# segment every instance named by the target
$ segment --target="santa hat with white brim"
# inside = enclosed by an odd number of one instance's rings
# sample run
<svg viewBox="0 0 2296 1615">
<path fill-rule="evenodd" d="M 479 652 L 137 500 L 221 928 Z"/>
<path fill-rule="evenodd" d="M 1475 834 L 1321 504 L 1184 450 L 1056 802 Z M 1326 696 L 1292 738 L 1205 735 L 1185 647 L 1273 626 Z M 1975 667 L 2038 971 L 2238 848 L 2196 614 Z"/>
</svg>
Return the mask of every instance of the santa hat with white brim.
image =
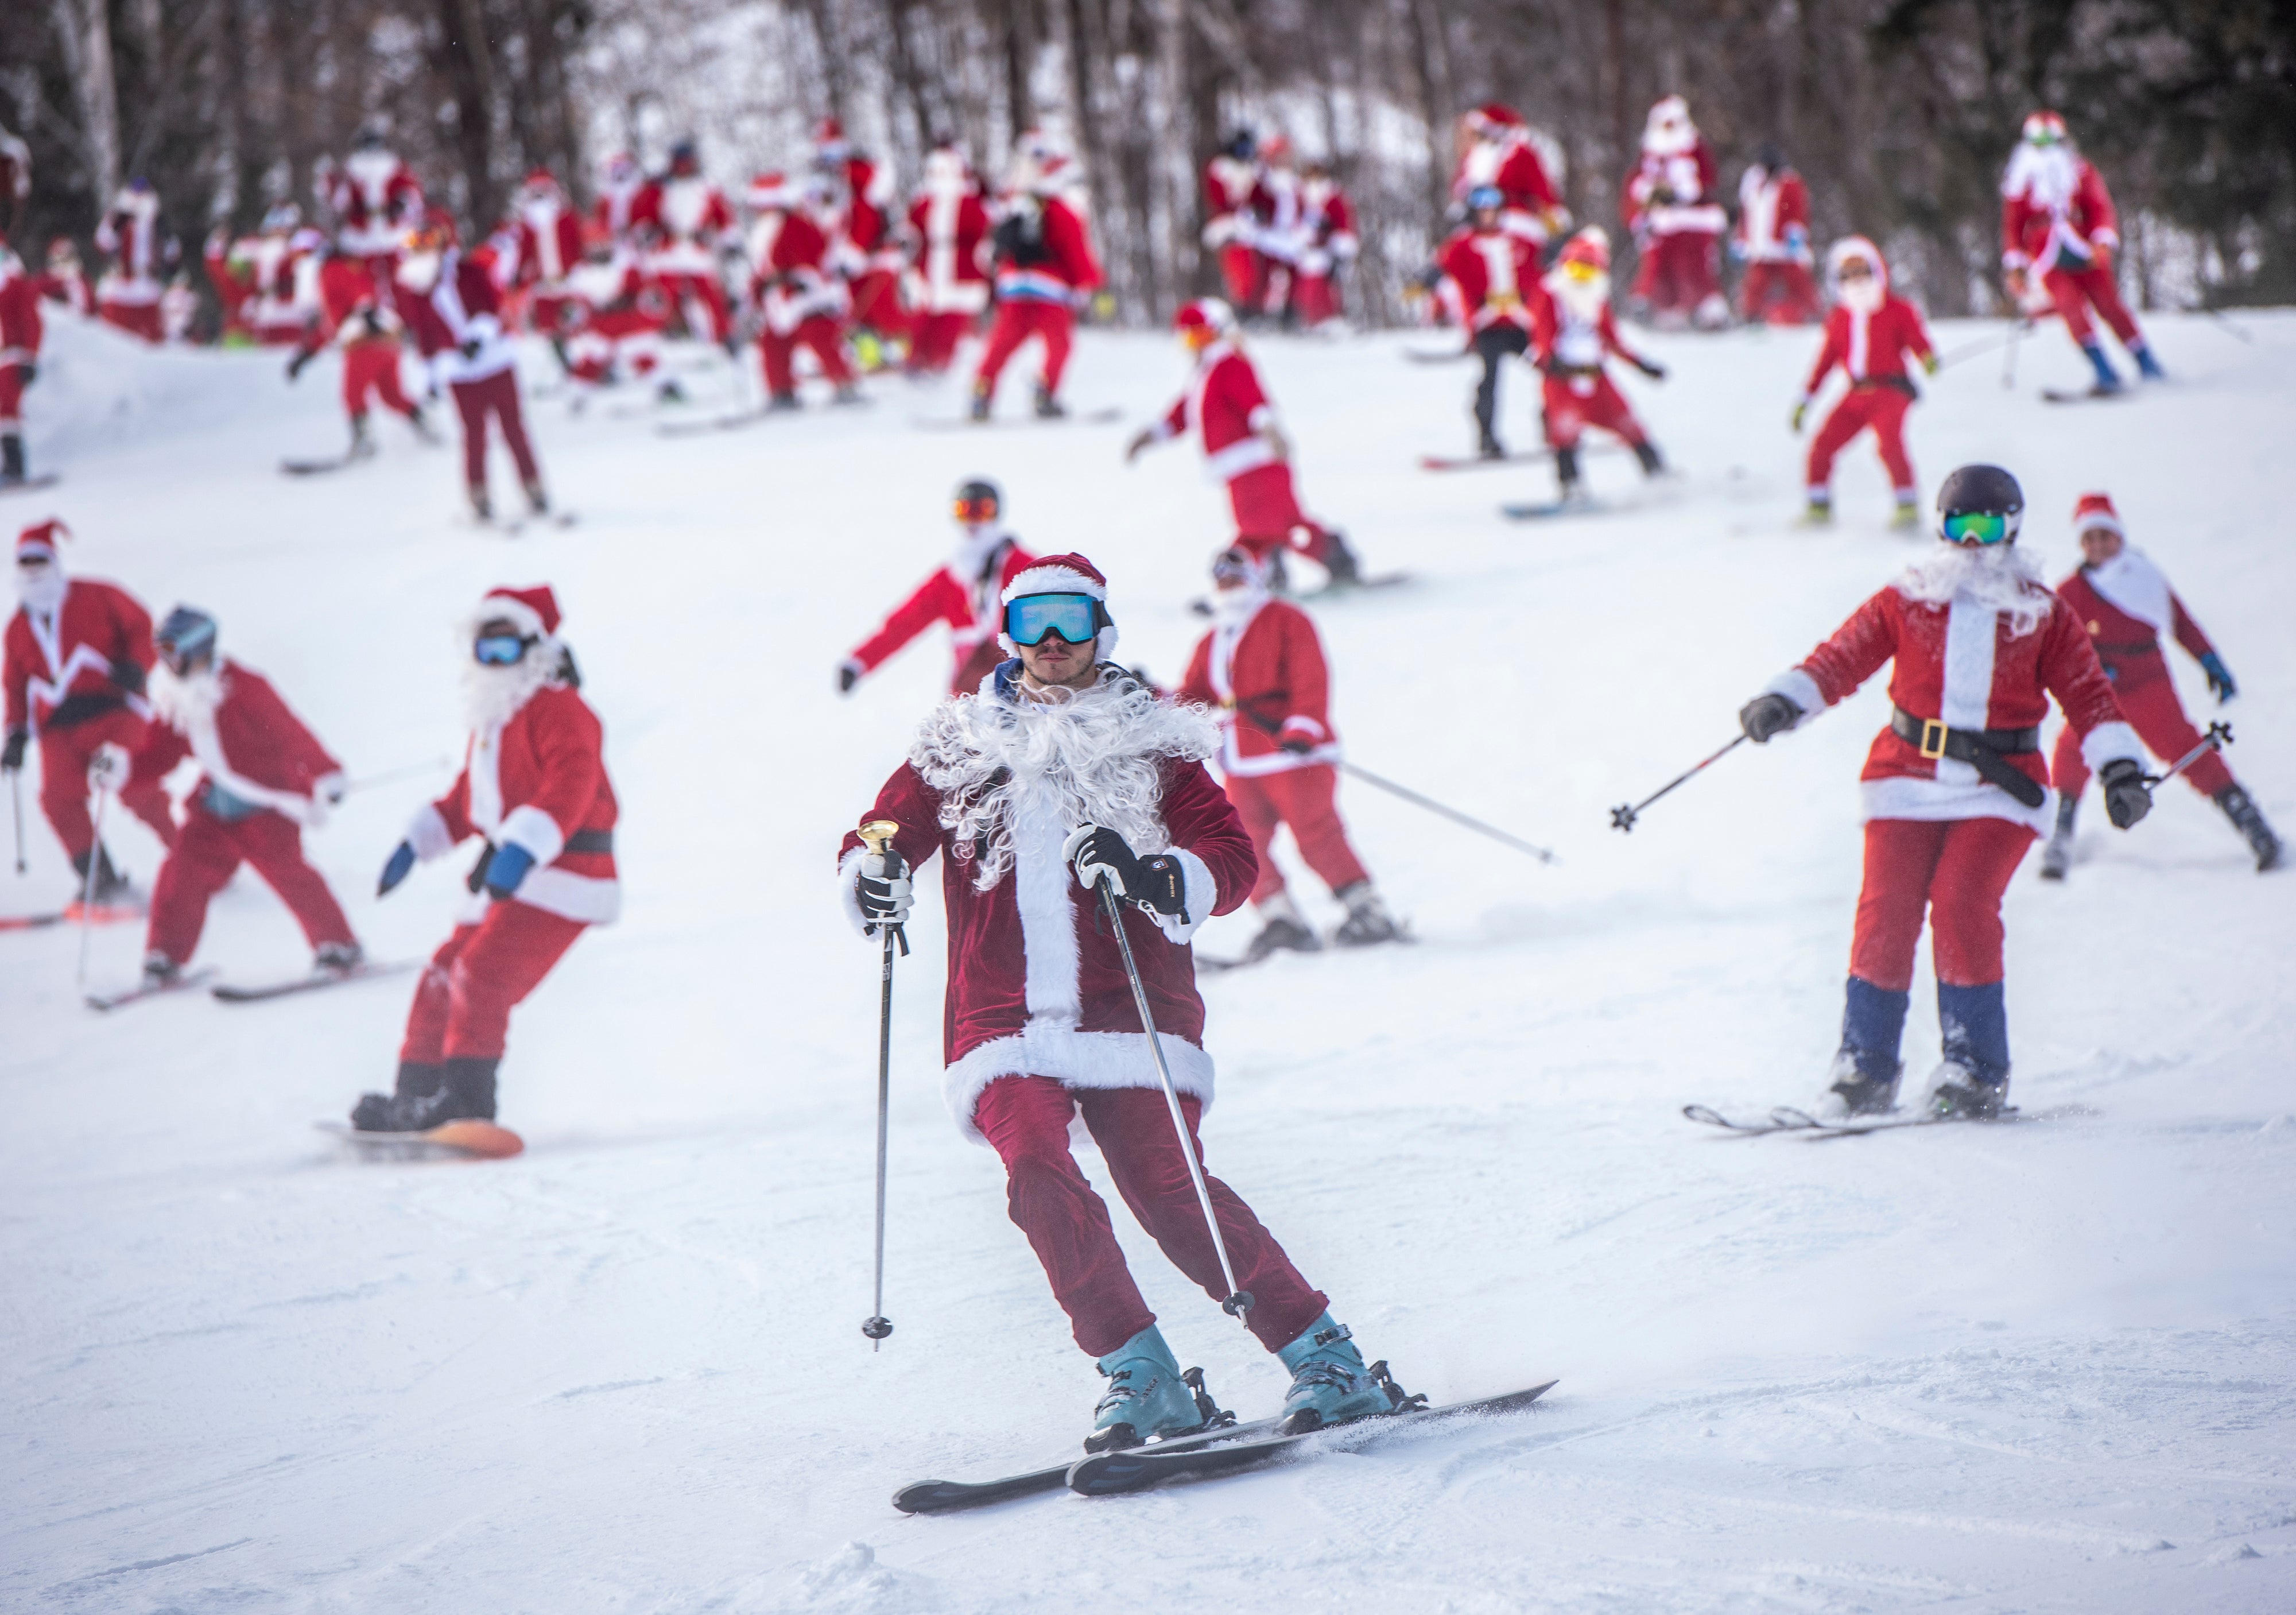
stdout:
<svg viewBox="0 0 2296 1615">
<path fill-rule="evenodd" d="M 1103 618 L 1108 594 L 1107 578 L 1088 559 L 1078 553 L 1070 553 L 1040 559 L 1006 583 L 1000 597 L 1000 607 L 1028 594 L 1073 594 L 1086 595 L 1102 603 Z M 1111 620 L 1099 629 L 1095 642 L 1095 661 L 1111 660 L 1119 634 Z M 1004 629 L 1001 609 L 998 635 L 999 645 L 1015 656 L 1020 649 Z"/>
<path fill-rule="evenodd" d="M 500 586 L 489 590 L 482 598 L 474 619 L 479 623 L 500 619 L 514 624 L 524 635 L 537 639 L 554 637 L 562 618 L 553 590 L 547 584 L 521 588 Z"/>
<path fill-rule="evenodd" d="M 2102 529 L 2125 538 L 2125 530 L 2111 497 L 2100 491 L 2082 494 L 2077 503 L 2074 521 L 2075 534 Z"/>
</svg>

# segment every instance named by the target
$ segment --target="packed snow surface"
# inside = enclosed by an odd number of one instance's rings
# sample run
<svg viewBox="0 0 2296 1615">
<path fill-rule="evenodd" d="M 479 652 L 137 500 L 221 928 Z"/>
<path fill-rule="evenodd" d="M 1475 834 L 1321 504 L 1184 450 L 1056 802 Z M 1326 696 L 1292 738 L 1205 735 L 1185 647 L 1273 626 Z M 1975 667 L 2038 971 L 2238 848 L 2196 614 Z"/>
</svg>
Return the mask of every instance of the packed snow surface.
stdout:
<svg viewBox="0 0 2296 1615">
<path fill-rule="evenodd" d="M 1356 840 L 1417 943 L 1206 979 L 1219 1085 L 1207 1148 L 1375 1357 L 1439 1402 L 1562 1379 L 1533 1412 L 1126 1499 L 1050 1496 L 967 1516 L 905 1519 L 886 1500 L 906 1481 L 998 1475 L 1074 1451 L 1099 1390 L 1004 1207 L 1000 1170 L 941 1111 L 939 898 L 925 896 L 897 979 L 887 1343 L 867 1349 L 877 966 L 832 896 L 832 849 L 898 759 L 947 669 L 936 640 L 840 701 L 836 662 L 948 546 L 947 491 L 972 473 L 1000 480 L 1018 532 L 1105 567 L 1128 659 L 1176 677 L 1226 512 L 1187 445 L 1122 466 L 1122 441 L 1179 383 L 1184 362 L 1163 337 L 1086 335 L 1067 390 L 1121 424 L 944 432 L 963 386 L 873 382 L 875 405 L 672 441 L 624 406 L 529 405 L 552 485 L 579 526 L 510 538 L 458 521 L 455 459 L 380 421 L 382 457 L 335 477 L 285 480 L 276 462 L 336 447 L 332 374 L 283 386 L 275 354 L 149 354 L 66 325 L 30 398 L 34 458 L 67 480 L 4 514 L 70 520 L 73 570 L 204 608 L 360 776 L 432 767 L 358 792 L 310 845 L 375 955 L 415 958 L 447 931 L 460 859 L 375 902 L 374 873 L 458 746 L 455 626 L 489 584 L 554 583 L 609 739 L 627 918 L 586 937 L 514 1021 L 503 1112 L 531 1147 L 508 1164 L 365 1164 L 313 1127 L 391 1078 L 406 977 L 241 1009 L 188 994 L 100 1018 L 79 1006 L 72 932 L 2 933 L 0 1606 L 84 1611 L 2286 1611 L 2296 1604 L 2296 875 L 2261 879 L 2214 808 L 2179 784 L 2127 835 L 2090 803 L 2069 884 L 2019 874 L 2008 899 L 2015 1097 L 2050 1120 L 1828 1141 L 1728 1138 L 1679 1117 L 1689 1100 L 1745 1114 L 1812 1101 L 1834 1045 L 1860 855 L 1855 774 L 1886 709 L 1881 685 L 1763 751 L 1743 747 L 1618 835 L 1607 817 L 1734 734 L 1736 708 L 1915 554 L 1866 445 L 1845 456 L 1834 530 L 1797 530 L 1801 447 L 1784 428 L 1814 332 L 1647 339 L 1671 379 L 1624 381 L 1682 476 L 1648 488 L 1623 455 L 1589 460 L 1604 514 L 1524 525 L 1495 506 L 1550 494 L 1543 467 L 1429 476 L 1414 456 L 1466 447 L 1469 366 L 1405 363 L 1430 336 L 1253 344 L 1296 443 L 1306 502 L 1412 584 L 1317 607 L 1351 758 L 1560 852 L 1547 867 L 1355 783 L 1341 797 Z M 1924 488 L 1967 459 L 2006 463 L 2028 489 L 2027 544 L 2068 568 L 2074 496 L 2107 488 L 2239 676 L 2234 766 L 2284 832 L 2296 830 L 2296 558 L 2289 545 L 2296 316 L 2151 320 L 2173 382 L 2124 402 L 2048 407 L 2033 392 L 2086 374 L 2060 332 L 1948 369 L 1911 418 Z M 1272 1411 L 1283 1382 L 1275 1363 L 1165 1264 L 1117 1208 L 1118 1226 L 1174 1346 L 1246 1418 Z M 201 957 L 244 980 L 299 970 L 304 945 L 275 898 L 246 876 L 217 900 Z M 60 906 L 70 875 L 38 822 L 27 878 L 0 877 L 8 914 Z M 142 937 L 125 925 L 93 936 L 91 986 L 132 979 Z M 1909 1086 L 1936 1058 L 1927 983 L 1911 1020 Z M 1506 435 L 1533 442 L 1529 371 L 1507 377 Z M 148 882 L 158 848 L 138 825 L 111 827 L 121 862 Z M 701 369 L 696 413 L 734 402 L 734 377 Z M 2194 668 L 2171 652 L 2191 710 L 2214 711 Z M 1239 951 L 1242 915 L 1207 929 L 1205 952 Z M 1946 324 L 1947 353 L 1999 328 Z"/>
</svg>

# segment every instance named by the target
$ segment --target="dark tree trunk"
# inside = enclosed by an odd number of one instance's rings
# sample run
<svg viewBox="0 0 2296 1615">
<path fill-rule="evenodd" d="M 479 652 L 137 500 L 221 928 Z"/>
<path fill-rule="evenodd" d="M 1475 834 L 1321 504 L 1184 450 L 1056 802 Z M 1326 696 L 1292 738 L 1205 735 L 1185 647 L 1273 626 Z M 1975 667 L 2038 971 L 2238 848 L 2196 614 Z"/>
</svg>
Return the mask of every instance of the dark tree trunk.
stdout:
<svg viewBox="0 0 2296 1615">
<path fill-rule="evenodd" d="M 435 48 L 434 67 L 455 104 L 456 128 L 455 143 L 466 193 L 466 208 L 474 230 L 489 229 L 501 209 L 501 191 L 495 176 L 492 119 L 495 89 L 492 53 L 485 30 L 481 0 L 436 0 L 440 30 Z"/>
</svg>

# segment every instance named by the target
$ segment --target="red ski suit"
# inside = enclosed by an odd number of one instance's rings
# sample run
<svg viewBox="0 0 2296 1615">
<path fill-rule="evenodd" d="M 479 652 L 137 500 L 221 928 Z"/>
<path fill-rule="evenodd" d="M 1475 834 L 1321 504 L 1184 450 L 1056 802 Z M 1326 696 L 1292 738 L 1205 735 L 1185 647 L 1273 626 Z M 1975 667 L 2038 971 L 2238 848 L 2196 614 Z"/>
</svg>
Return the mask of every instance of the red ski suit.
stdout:
<svg viewBox="0 0 2296 1615">
<path fill-rule="evenodd" d="M 517 220 L 517 287 L 529 292 L 528 328 L 544 335 L 560 331 L 570 300 L 565 283 L 570 273 L 584 262 L 580 217 L 569 202 L 555 195 L 528 201 L 521 207 Z"/>
<path fill-rule="evenodd" d="M 760 216 L 750 242 L 753 274 L 751 291 L 764 316 L 758 343 L 768 393 L 780 399 L 795 396 L 794 353 L 800 343 L 813 352 L 825 377 L 840 389 L 852 381 L 852 371 L 844 356 L 841 320 L 849 307 L 845 288 L 826 269 L 827 238 L 811 218 L 792 209 L 773 209 Z"/>
<path fill-rule="evenodd" d="M 1177 694 L 1179 701 L 1202 703 L 1217 711 L 1222 728 L 1220 763 L 1227 793 L 1252 838 L 1260 873 L 1251 895 L 1255 903 L 1268 903 L 1285 889 L 1285 881 L 1271 853 L 1277 827 L 1289 824 L 1301 857 L 1334 892 L 1369 878 L 1349 841 L 1334 805 L 1340 746 L 1328 717 L 1328 664 L 1311 619 L 1295 605 L 1261 596 L 1245 616 L 1223 620 L 1197 644 Z M 1304 751 L 1284 750 L 1286 742 L 1308 744 Z"/>
<path fill-rule="evenodd" d="M 1330 178 L 1308 177 L 1300 186 L 1300 229 L 1305 241 L 1294 266 L 1293 307 L 1301 324 L 1311 328 L 1340 317 L 1344 310 L 1338 274 L 1355 258 L 1359 244 L 1354 211 L 1346 193 Z"/>
<path fill-rule="evenodd" d="M 1916 395 L 1904 359 L 1907 354 L 1926 361 L 1933 350 L 1919 311 L 1904 299 L 1889 294 L 1880 307 L 1869 313 L 1839 303 L 1827 314 L 1823 347 L 1805 384 L 1804 402 L 1811 401 L 1837 365 L 1849 381 L 1849 389 L 1827 415 L 1812 441 L 1806 469 L 1806 484 L 1814 499 L 1824 496 L 1838 453 L 1860 432 L 1870 427 L 1900 504 L 1912 502 L 1918 491 L 1903 439 L 1903 418 Z"/>
<path fill-rule="evenodd" d="M 937 570 L 887 617 L 882 627 L 851 652 L 848 664 L 865 675 L 876 669 L 933 622 L 947 622 L 951 631 L 954 667 L 950 694 L 972 693 L 1005 655 L 999 643 L 1002 590 L 1037 559 L 1007 534 L 980 575 L 969 578 L 960 577 L 954 562 Z"/>
<path fill-rule="evenodd" d="M 1807 186 L 1799 173 L 1788 167 L 1773 172 L 1751 165 L 1742 176 L 1735 241 L 1746 266 L 1741 285 L 1742 317 L 1750 324 L 1802 324 L 1816 317 L 1819 307 L 1808 243 L 1809 206 Z"/>
<path fill-rule="evenodd" d="M 0 437 L 21 432 L 21 402 L 25 368 L 37 364 L 44 336 L 44 324 L 39 306 L 39 283 L 5 245 L 0 242 Z"/>
<path fill-rule="evenodd" d="M 423 193 L 412 174 L 396 156 L 387 152 L 355 152 L 320 183 L 322 198 L 339 223 L 338 246 L 342 252 L 364 258 L 378 278 L 387 277 L 396 261 L 404 233 L 421 218 L 423 211 Z"/>
<path fill-rule="evenodd" d="M 994 235 L 996 313 L 975 379 L 975 391 L 993 394 L 1001 372 L 1017 349 L 1031 334 L 1043 338 L 1042 386 L 1047 393 L 1057 393 L 1070 353 L 1076 311 L 1103 282 L 1103 269 L 1092 250 L 1083 220 L 1067 202 L 1052 196 L 1015 198 Z"/>
<path fill-rule="evenodd" d="M 2038 275 L 2073 340 L 2085 347 L 2094 340 L 2091 306 L 2126 346 L 2142 345 L 2142 333 L 2121 299 L 2112 269 L 2112 257 L 2120 246 L 2116 210 L 2101 175 L 2086 160 L 2074 156 L 2071 184 L 2064 185 L 2062 174 L 2053 171 L 2022 172 L 2025 165 L 2013 161 L 2005 181 L 2002 211 L 2003 262 L 2005 268 Z"/>
<path fill-rule="evenodd" d="M 1464 205 L 1472 192 L 1487 184 L 1498 189 L 1502 196 L 1499 228 L 1538 246 L 1549 240 L 1552 222 L 1559 217 L 1560 197 L 1528 132 L 1517 132 L 1498 142 L 1479 141 L 1462 157 L 1451 185 L 1452 201 Z"/>
<path fill-rule="evenodd" d="M 1472 334 L 1500 324 L 1514 325 L 1528 335 L 1534 329 L 1530 306 L 1539 277 L 1538 248 L 1529 238 L 1500 229 L 1469 228 L 1455 234 L 1441 247 L 1438 262 L 1444 274 L 1439 291 L 1452 314 Z"/>
<path fill-rule="evenodd" d="M 1727 222 L 1724 208 L 1717 199 L 1718 169 L 1707 144 L 1700 138 L 1685 151 L 1672 153 L 1644 152 L 1625 182 L 1620 201 L 1624 219 L 1642 253 L 1632 291 L 1656 311 L 1691 314 L 1709 299 L 1719 297 L 1718 245 Z"/>
<path fill-rule="evenodd" d="M 1220 340 L 1203 348 L 1186 388 L 1152 430 L 1158 441 L 1178 437 L 1195 423 L 1201 431 L 1207 478 L 1227 487 L 1237 529 L 1236 544 L 1259 558 L 1285 546 L 1319 560 L 1329 552 L 1331 534 L 1300 508 L 1290 465 L 1259 431 L 1276 418 L 1250 361 L 1232 340 Z"/>
<path fill-rule="evenodd" d="M 218 670 L 213 707 L 193 704 L 177 718 L 177 727 L 204 773 L 187 799 L 184 823 L 154 883 L 146 947 L 179 964 L 189 961 L 197 947 L 210 901 L 245 861 L 283 898 L 313 946 L 354 941 L 348 921 L 323 878 L 303 856 L 301 826 L 319 824 L 325 812 L 320 801 L 331 781 L 340 783 L 340 766 L 258 674 L 226 659 Z"/>
<path fill-rule="evenodd" d="M 676 308 L 685 312 L 694 301 L 701 304 L 702 318 L 697 323 L 687 314 L 688 326 L 706 325 L 708 339 L 723 344 L 731 332 L 730 312 L 713 249 L 718 237 L 735 225 L 733 213 L 721 192 L 699 176 L 671 176 L 647 182 L 630 203 L 629 225 L 650 242 L 645 270 L 664 286 Z M 701 338 L 706 332 L 694 327 L 687 334 Z"/>
<path fill-rule="evenodd" d="M 914 241 L 914 271 L 919 285 L 911 363 L 918 370 L 938 373 L 950 366 L 959 340 L 989 304 L 990 282 L 981 252 L 992 229 L 987 209 L 977 193 L 967 184 L 948 184 L 920 192 L 907 214 Z"/>
<path fill-rule="evenodd" d="M 1647 442 L 1647 433 L 1605 371 L 1605 358 L 1613 356 L 1638 365 L 1642 361 L 1624 345 L 1607 300 L 1590 317 L 1552 287 L 1555 271 L 1545 281 L 1535 283 L 1535 294 L 1529 298 L 1535 362 L 1542 372 L 1545 436 L 1551 447 L 1575 447 L 1587 426 L 1609 431 L 1632 446 Z"/>
<path fill-rule="evenodd" d="M 1272 208 L 1258 162 L 1223 153 L 1210 159 L 1201 175 L 1205 223 L 1202 243 L 1218 255 L 1226 299 L 1238 310 L 1257 308 L 1265 291 L 1268 262 L 1259 248 L 1258 233 Z"/>
<path fill-rule="evenodd" d="M 2123 714 L 2150 750 L 2165 762 L 2173 762 L 2201 744 L 2203 737 L 2189 720 L 2179 701 L 2158 636 L 2165 629 L 2196 660 L 2212 653 L 2212 644 L 2150 557 L 2127 545 L 2102 567 L 2081 566 L 2057 586 L 2057 593 L 2075 619 L 2084 625 Z M 2052 760 L 2053 783 L 2066 796 L 2079 795 L 2091 774 L 2075 729 L 2068 724 L 2057 739 Z M 2211 797 L 2236 783 L 2219 752 L 2206 752 L 2183 776 L 2202 795 Z"/>
<path fill-rule="evenodd" d="M 347 414 L 355 423 L 366 414 L 371 397 L 398 414 L 415 420 L 419 412 L 404 392 L 400 373 L 400 322 L 390 302 L 381 294 L 367 259 L 339 253 L 324 259 L 318 274 L 324 323 L 306 331 L 305 346 L 310 351 L 329 340 L 340 348 L 343 362 L 340 396 Z"/>
<path fill-rule="evenodd" d="M 524 429 L 515 368 L 515 353 L 502 328 L 499 293 L 481 264 L 453 249 L 446 252 L 436 281 L 426 293 L 402 288 L 398 304 L 424 357 L 436 362 L 449 382 L 462 421 L 466 483 L 474 496 L 483 496 L 487 488 L 487 434 L 489 416 L 497 423 L 523 484 L 530 488 L 539 481 L 539 468 Z"/>
</svg>

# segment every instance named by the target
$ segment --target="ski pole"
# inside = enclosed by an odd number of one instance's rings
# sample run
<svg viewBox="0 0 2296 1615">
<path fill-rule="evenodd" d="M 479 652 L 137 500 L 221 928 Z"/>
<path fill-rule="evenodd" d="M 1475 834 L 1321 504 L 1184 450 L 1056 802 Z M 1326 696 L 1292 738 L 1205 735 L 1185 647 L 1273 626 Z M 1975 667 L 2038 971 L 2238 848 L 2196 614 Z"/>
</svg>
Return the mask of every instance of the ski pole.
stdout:
<svg viewBox="0 0 2296 1615">
<path fill-rule="evenodd" d="M 1994 335 L 1975 340 L 1939 357 L 1938 366 L 1939 371 L 1952 367 L 1964 360 L 1982 355 L 2002 346 L 2009 338 L 2002 335 Z"/>
<path fill-rule="evenodd" d="M 104 861 L 102 834 L 105 809 L 110 795 L 109 788 L 100 786 L 97 791 L 93 822 L 93 837 L 81 901 L 80 934 L 75 989 L 85 993 L 93 920 L 92 913 L 98 873 Z"/>
<path fill-rule="evenodd" d="M 2149 793 L 2183 773 L 2207 754 L 2219 750 L 2233 739 L 2231 726 L 2227 722 L 2217 721 L 2210 724 L 2202 740 L 2161 775 L 2144 778 L 2144 783 Z"/>
<path fill-rule="evenodd" d="M 1437 815 L 1551 865 L 1558 861 L 1557 856 L 1551 850 L 1535 845 L 1410 790 L 1350 762 L 1341 760 L 1338 766 L 1346 774 Z"/>
<path fill-rule="evenodd" d="M 1223 1310 L 1248 1324 L 1248 1314 L 1256 1298 L 1239 1289 L 1218 1223 L 1201 1163 L 1190 1135 L 1182 1105 L 1165 1057 L 1115 893 L 1105 877 L 1098 883 L 1103 909 L 1114 932 L 1144 1029 L 1146 1033 L 1179 1144 L 1229 1294 L 1221 1303 Z"/>
<path fill-rule="evenodd" d="M 2002 385 L 2005 389 L 2014 389 L 2016 361 L 2019 343 L 2029 322 L 2021 310 L 2013 319 L 2006 340 Z"/>
<path fill-rule="evenodd" d="M 1620 806 L 1611 809 L 1611 825 L 1622 832 L 1630 832 L 1642 811 L 1719 759 L 1745 741 L 1747 736 L 1742 734 L 1637 804 Z"/>
<path fill-rule="evenodd" d="M 881 988 L 881 1029 L 877 1100 L 873 1307 L 872 1315 L 862 1324 L 862 1332 L 872 1340 L 873 1353 L 894 1327 L 883 1313 L 883 1303 L 892 988 L 895 946 L 905 956 L 908 950 L 903 926 L 893 924 L 877 928 L 882 935 Z M 899 856 L 890 844 L 900 827 L 895 822 L 880 820 L 865 823 L 857 832 L 889 876 L 896 874 Z"/>
<path fill-rule="evenodd" d="M 15 873 L 20 876 L 23 876 L 27 869 L 21 807 L 20 770 L 10 770 L 14 836 L 15 859 Z"/>
<path fill-rule="evenodd" d="M 2216 321 L 2231 334 L 2244 344 L 2253 345 L 2253 336 L 2243 327 L 2218 308 L 2205 304 L 2194 305 L 2188 311 L 2202 313 Z"/>
</svg>

